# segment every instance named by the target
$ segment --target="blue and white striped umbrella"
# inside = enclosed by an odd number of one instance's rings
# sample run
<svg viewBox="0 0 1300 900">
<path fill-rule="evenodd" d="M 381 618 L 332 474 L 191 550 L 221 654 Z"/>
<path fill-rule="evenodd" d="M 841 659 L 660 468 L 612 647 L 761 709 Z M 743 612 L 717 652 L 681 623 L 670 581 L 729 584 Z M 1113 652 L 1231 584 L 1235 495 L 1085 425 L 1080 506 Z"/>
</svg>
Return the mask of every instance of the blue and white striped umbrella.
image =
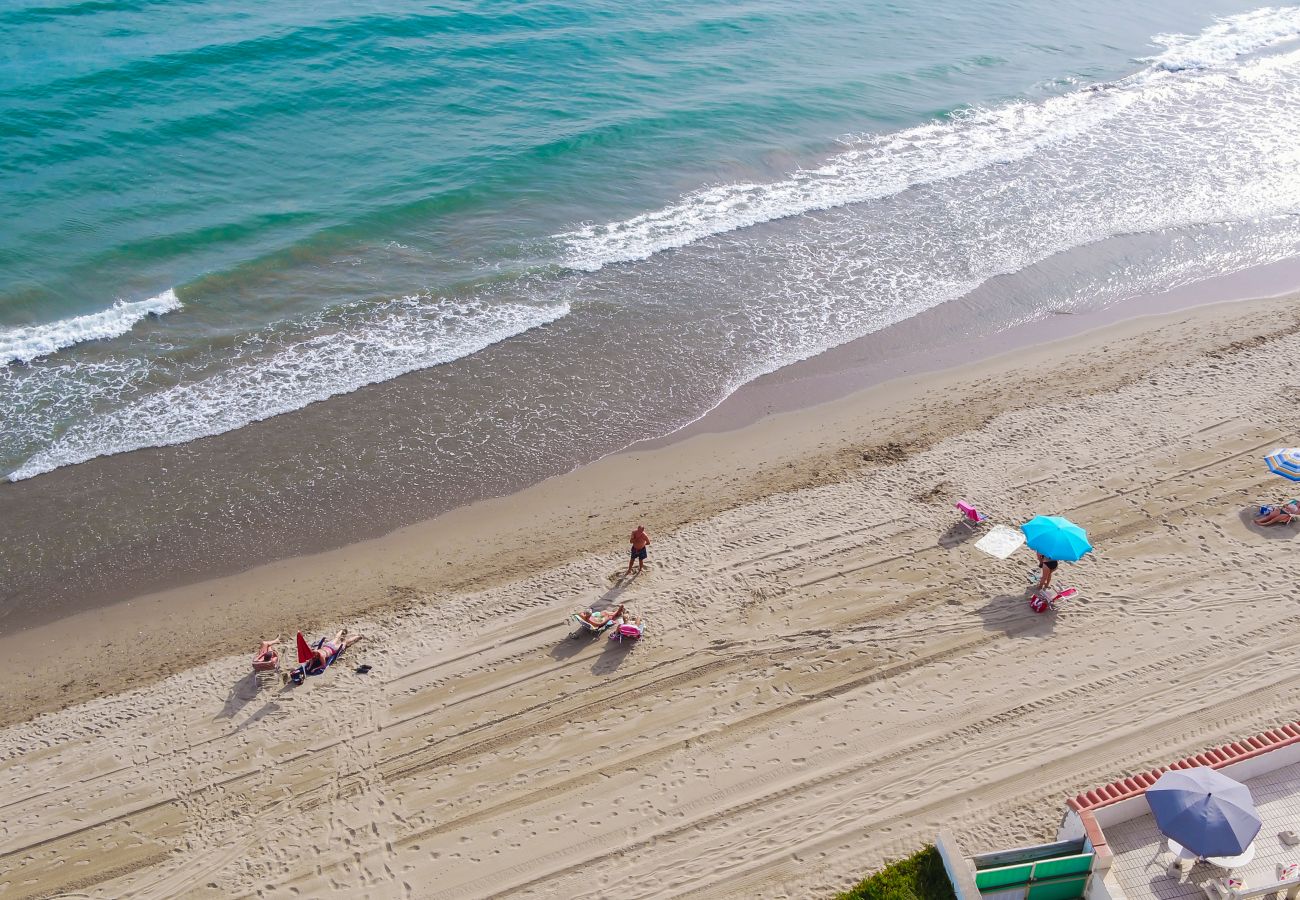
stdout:
<svg viewBox="0 0 1300 900">
<path fill-rule="evenodd" d="M 1264 457 L 1266 464 L 1271 472 L 1293 481 L 1300 481 L 1300 448 L 1278 448 Z"/>
</svg>

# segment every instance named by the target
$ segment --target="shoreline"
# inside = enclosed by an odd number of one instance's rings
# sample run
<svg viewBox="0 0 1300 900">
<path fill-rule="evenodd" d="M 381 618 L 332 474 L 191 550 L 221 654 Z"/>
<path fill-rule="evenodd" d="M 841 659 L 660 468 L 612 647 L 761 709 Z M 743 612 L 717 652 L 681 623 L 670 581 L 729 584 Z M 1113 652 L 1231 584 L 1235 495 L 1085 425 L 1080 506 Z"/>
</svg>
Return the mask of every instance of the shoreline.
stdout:
<svg viewBox="0 0 1300 900">
<path fill-rule="evenodd" d="M 937 371 L 1143 315 L 1223 299 L 1260 297 L 1300 287 L 1300 257 L 1232 273 L 1097 310 L 1053 315 L 1004 329 L 1006 298 L 1024 293 L 1023 273 L 999 276 L 963 296 L 876 332 L 751 380 L 692 422 L 662 436 L 639 441 L 594 459 L 579 451 L 567 465 L 531 467 L 527 460 L 501 479 L 467 480 L 418 463 L 401 433 L 384 430 L 409 410 L 429 402 L 423 392 L 440 383 L 441 368 L 412 373 L 224 434 L 174 446 L 138 450 L 59 469 L 33 480 L 0 486 L 9 514 L 6 566 L 31 575 L 0 592 L 0 635 L 15 634 L 90 610 L 380 538 L 491 499 L 504 498 L 607 457 L 669 446 L 698 434 L 732 430 L 771 414 L 809 407 L 904 376 Z M 323 484 L 301 476 L 334 440 L 378 433 L 368 454 L 390 444 L 405 461 L 402 467 L 361 461 L 342 482 L 333 474 Z M 527 336 L 516 347 L 489 351 L 524 358 L 531 352 Z"/>
<path fill-rule="evenodd" d="M 1044 397 L 982 396 L 980 387 L 993 373 L 1050 372 L 1062 357 L 1073 362 L 1145 334 L 1153 341 L 1124 367 L 1088 386 L 1088 392 L 1103 391 L 1187 353 L 1196 340 L 1170 343 L 1167 335 L 1180 328 L 1200 335 L 1206 322 L 1226 334 L 1255 335 L 1267 330 L 1272 319 L 1259 311 L 1288 305 L 1276 298 L 1231 300 L 1138 316 L 934 372 L 909 373 L 796 410 L 761 410 L 758 420 L 733 430 L 686 432 L 661 447 L 632 448 L 506 496 L 478 502 L 380 537 L 90 609 L 0 637 L 0 673 L 14 688 L 0 707 L 0 722 L 11 722 L 163 678 L 200 661 L 243 652 L 263 636 L 436 603 L 448 594 L 484 588 L 592 552 L 607 552 L 612 560 L 621 559 L 624 533 L 640 520 L 661 536 L 719 512 L 766 496 L 853 477 L 864 466 L 888 464 L 942 438 L 975 429 L 1003 410 L 1044 403 Z M 827 362 L 816 358 L 783 377 L 771 377 L 734 403 L 756 410 L 764 391 L 792 384 L 805 400 L 816 394 L 803 388 L 810 376 L 843 391 L 852 376 L 816 370 Z M 88 635 L 96 635 L 109 654 L 91 677 L 65 678 Z M 915 399 L 936 393 L 952 406 L 937 422 Z M 1073 385 L 1055 385 L 1061 398 L 1075 394 Z M 1271 274 L 1289 278 L 1289 265 Z M 128 647 L 130 660 L 116 655 Z"/>
<path fill-rule="evenodd" d="M 931 321 L 948 316 L 950 304 L 943 304 L 897 324 L 768 373 L 740 387 L 703 416 L 666 436 L 639 441 L 622 452 L 665 447 L 698 434 L 723 432 L 742 428 L 770 415 L 796 411 L 843 398 L 855 392 L 905 377 L 932 374 L 1043 344 L 1066 340 L 1104 327 L 1154 315 L 1163 315 L 1217 303 L 1269 298 L 1300 291 L 1300 256 L 1265 265 L 1231 272 L 1094 310 L 1056 313 L 1042 319 L 993 332 L 930 343 Z M 922 345 L 925 350 L 903 351 L 902 347 Z M 987 292 L 996 295 L 998 285 L 991 283 Z"/>
</svg>

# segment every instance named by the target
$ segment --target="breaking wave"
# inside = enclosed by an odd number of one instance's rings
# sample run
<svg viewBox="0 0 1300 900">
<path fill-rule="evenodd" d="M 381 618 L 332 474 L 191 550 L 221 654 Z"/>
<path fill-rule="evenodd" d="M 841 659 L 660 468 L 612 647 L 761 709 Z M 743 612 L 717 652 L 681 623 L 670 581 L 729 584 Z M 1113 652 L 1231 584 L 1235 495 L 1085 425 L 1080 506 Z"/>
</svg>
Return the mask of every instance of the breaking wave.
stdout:
<svg viewBox="0 0 1300 900">
<path fill-rule="evenodd" d="M 235 364 L 194 380 L 185 380 L 164 389 L 146 393 L 124 406 L 77 422 L 6 476 L 13 482 L 98 457 L 149 447 L 173 445 L 225 432 L 416 370 L 450 362 L 568 314 L 566 302 L 538 305 L 442 300 L 411 296 L 376 304 L 361 304 L 312 317 L 296 326 L 294 334 L 257 334 L 245 340 L 234 354 Z M 52 370 L 45 386 L 51 394 L 61 389 L 59 378 L 72 377 L 83 383 L 82 395 L 93 396 L 95 390 L 84 385 L 95 375 L 83 366 L 70 371 Z M 129 394 L 129 380 L 138 372 L 141 379 L 156 380 L 159 376 L 152 366 L 113 371 L 115 394 Z"/>
<path fill-rule="evenodd" d="M 709 237 L 787 217 L 892 196 L 912 188 L 1026 158 L 1047 147 L 1072 140 L 1138 104 L 1149 104 L 1170 88 L 1172 80 L 1196 78 L 1217 68 L 1230 75 L 1241 57 L 1300 38 L 1300 8 L 1267 8 L 1220 20 L 1196 36 L 1160 35 L 1152 40 L 1166 49 L 1138 72 L 1117 82 L 1094 85 L 1036 103 L 1019 101 L 993 107 L 958 110 L 945 119 L 888 134 L 859 136 L 845 141 L 847 148 L 816 168 L 800 170 L 777 182 L 725 184 L 692 192 L 671 205 L 617 222 L 586 225 L 559 235 L 565 264 L 576 270 L 595 271 L 609 264 L 645 259 L 658 252 L 684 246 Z"/>
<path fill-rule="evenodd" d="M 110 308 L 99 312 L 56 321 L 51 323 L 0 330 L 0 365 L 7 365 L 15 362 L 26 363 L 83 342 L 116 338 L 128 332 L 140 321 L 150 316 L 159 316 L 180 309 L 182 305 L 173 290 L 169 289 L 154 297 L 134 302 L 119 300 Z"/>
</svg>

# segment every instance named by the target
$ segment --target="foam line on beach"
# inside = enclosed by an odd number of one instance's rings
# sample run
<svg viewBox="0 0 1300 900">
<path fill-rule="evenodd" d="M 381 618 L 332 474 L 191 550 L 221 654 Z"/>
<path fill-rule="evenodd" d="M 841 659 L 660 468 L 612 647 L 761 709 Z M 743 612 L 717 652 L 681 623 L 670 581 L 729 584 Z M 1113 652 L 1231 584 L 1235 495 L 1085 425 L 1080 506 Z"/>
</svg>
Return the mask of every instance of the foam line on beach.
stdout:
<svg viewBox="0 0 1300 900">
<path fill-rule="evenodd" d="M 268 352 L 207 377 L 148 393 L 126 406 L 77 424 L 10 473 L 7 480 L 17 481 L 98 457 L 149 447 L 168 446 L 216 435 L 416 370 L 450 362 L 569 314 L 567 302 L 540 306 L 447 301 L 411 296 L 388 301 L 377 308 L 368 304 L 331 316 L 323 313 L 304 324 L 304 334 L 288 339 L 257 334 L 248 345 L 269 344 Z M 361 320 L 357 327 L 347 327 L 354 316 Z"/>
<path fill-rule="evenodd" d="M 816 168 L 802 169 L 776 182 L 723 184 L 698 190 L 663 208 L 607 224 L 586 224 L 557 236 L 566 266 L 590 272 L 611 264 L 639 260 L 716 235 L 788 217 L 893 196 L 913 187 L 959 177 L 996 165 L 1013 162 L 1086 133 L 1132 106 L 1164 91 L 1170 79 L 1198 77 L 1205 69 L 1218 68 L 1232 74 L 1241 57 L 1300 38 L 1300 9 L 1267 8 L 1220 20 L 1196 36 L 1158 34 L 1152 41 L 1167 48 L 1136 73 L 1113 83 L 1095 84 L 1039 102 L 1014 101 L 992 108 L 963 108 L 942 119 L 892 133 L 858 136 L 846 140 L 847 148 Z"/>
<path fill-rule="evenodd" d="M 1156 68 L 1174 72 L 1190 69 L 1203 69 L 1225 64 L 1239 57 L 1300 38 L 1300 9 L 1266 7 L 1254 11 L 1221 19 L 1197 35 L 1169 34 L 1156 35 L 1151 41 L 1166 48 L 1162 53 L 1142 60 Z"/>
<path fill-rule="evenodd" d="M 72 346 L 89 341 L 112 339 L 128 333 L 136 324 L 150 316 L 159 316 L 183 308 L 173 289 L 169 289 L 156 296 L 140 301 L 119 300 L 106 310 L 44 324 L 0 330 L 0 365 L 7 365 L 15 362 L 28 363 Z"/>
</svg>

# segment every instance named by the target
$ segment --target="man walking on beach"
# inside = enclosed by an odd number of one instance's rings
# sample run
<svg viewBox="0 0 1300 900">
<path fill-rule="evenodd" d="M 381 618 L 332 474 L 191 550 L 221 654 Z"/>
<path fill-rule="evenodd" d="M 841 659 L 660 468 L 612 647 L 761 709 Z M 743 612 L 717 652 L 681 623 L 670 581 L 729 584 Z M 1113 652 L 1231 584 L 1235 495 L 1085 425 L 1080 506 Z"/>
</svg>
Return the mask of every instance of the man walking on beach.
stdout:
<svg viewBox="0 0 1300 900">
<path fill-rule="evenodd" d="M 650 539 L 643 526 L 639 524 L 630 537 L 631 549 L 630 557 L 626 575 L 631 575 L 634 562 L 638 563 L 637 575 L 641 574 L 644 569 L 644 565 L 647 555 L 647 548 L 650 543 Z"/>
</svg>

